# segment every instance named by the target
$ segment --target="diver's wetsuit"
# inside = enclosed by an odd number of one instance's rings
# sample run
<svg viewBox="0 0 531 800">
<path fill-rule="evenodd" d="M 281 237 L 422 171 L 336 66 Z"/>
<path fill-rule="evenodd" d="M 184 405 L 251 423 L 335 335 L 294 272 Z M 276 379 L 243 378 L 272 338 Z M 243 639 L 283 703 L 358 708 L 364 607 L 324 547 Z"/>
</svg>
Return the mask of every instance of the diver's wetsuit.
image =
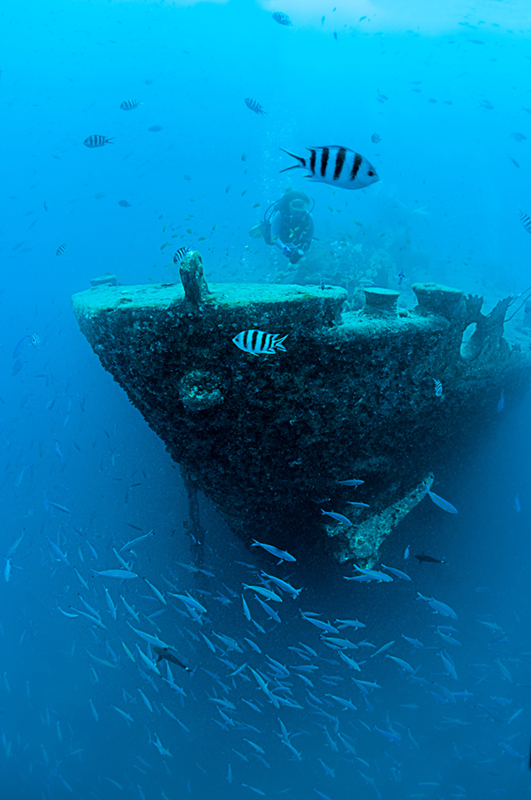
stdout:
<svg viewBox="0 0 531 800">
<path fill-rule="evenodd" d="M 290 263 L 295 264 L 304 256 L 309 249 L 313 238 L 314 230 L 314 223 L 310 212 L 304 211 L 295 213 L 290 210 L 290 200 L 308 197 L 298 192 L 289 192 L 270 206 L 265 213 L 262 226 L 264 241 L 269 245 L 280 243 L 281 249 L 284 245 L 293 250 L 289 255 Z"/>
</svg>

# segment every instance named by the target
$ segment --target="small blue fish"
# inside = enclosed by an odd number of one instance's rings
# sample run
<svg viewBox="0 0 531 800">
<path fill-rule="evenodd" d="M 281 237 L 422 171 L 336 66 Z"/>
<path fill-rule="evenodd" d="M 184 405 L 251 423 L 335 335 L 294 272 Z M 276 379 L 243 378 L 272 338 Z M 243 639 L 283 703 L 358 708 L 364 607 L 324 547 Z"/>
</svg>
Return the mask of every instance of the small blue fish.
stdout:
<svg viewBox="0 0 531 800">
<path fill-rule="evenodd" d="M 353 524 L 347 517 L 337 512 L 331 511 L 326 511 L 321 508 L 321 513 L 328 516 L 345 525 L 352 526 Z"/>
<path fill-rule="evenodd" d="M 12 377 L 16 376 L 18 373 L 22 368 L 24 364 L 22 358 L 18 358 L 14 363 L 12 367 L 12 374 L 11 372 Z"/>
<path fill-rule="evenodd" d="M 457 509 L 450 503 L 441 497 L 430 490 L 426 484 L 426 493 L 435 504 L 442 509 L 449 513 L 456 514 L 458 513 Z"/>
<path fill-rule="evenodd" d="M 449 617 L 456 620 L 458 619 L 457 615 L 453 609 L 449 606 L 441 601 L 439 601 L 432 597 L 428 597 L 424 596 L 419 592 L 417 591 L 418 597 L 428 603 L 433 610 L 437 613 L 440 613 L 442 616 Z"/>
<path fill-rule="evenodd" d="M 279 563 L 282 563 L 282 561 L 296 562 L 296 558 L 286 551 L 278 549 L 274 546 L 264 543 L 259 542 L 254 539 L 251 546 L 258 546 L 264 549 L 271 554 L 276 557 L 280 559 Z"/>
<path fill-rule="evenodd" d="M 327 633 L 336 634 L 340 631 L 329 623 L 326 623 L 321 620 L 308 616 L 303 613 L 302 616 L 303 619 L 313 624 L 314 626 Z"/>
<path fill-rule="evenodd" d="M 46 537 L 49 544 L 55 556 L 65 563 L 65 564 L 69 565 L 68 559 L 66 554 L 62 552 L 58 546 L 48 537 Z"/>
<path fill-rule="evenodd" d="M 520 503 L 518 493 L 515 498 L 515 504 L 514 502 L 515 510 L 518 512 L 522 511 L 521 510 L 521 505 Z"/>
<path fill-rule="evenodd" d="M 398 275 L 398 285 L 401 286 L 406 277 L 404 272 L 405 271 L 401 270 Z"/>
<path fill-rule="evenodd" d="M 337 481 L 335 482 L 339 484 L 339 485 L 352 486 L 357 487 L 363 484 L 364 482 L 363 480 L 357 479 L 347 479 L 349 480 Z"/>
<path fill-rule="evenodd" d="M 64 513 L 71 513 L 69 509 L 66 507 L 60 504 L 54 503 L 56 502 L 49 501 L 49 506 L 51 506 L 56 509 L 61 511 Z"/>
<path fill-rule="evenodd" d="M 392 573 L 398 577 L 403 580 L 411 581 L 411 578 L 404 572 L 398 569 L 381 564 L 382 569 L 384 569 Z"/>
<path fill-rule="evenodd" d="M 15 359 L 19 356 L 28 337 L 27 333 L 19 340 L 14 349 L 12 358 Z"/>
<path fill-rule="evenodd" d="M 390 576 L 385 574 L 380 571 L 375 570 L 361 567 L 353 563 L 354 568 L 361 574 L 353 578 L 345 577 L 345 579 L 350 580 L 355 580 L 358 578 L 363 577 L 368 581 L 375 580 L 379 582 L 392 582 L 393 580 Z"/>
<path fill-rule="evenodd" d="M 499 413 L 504 410 L 505 401 L 504 394 L 504 390 L 502 389 L 500 398 L 497 405 L 497 413 Z"/>
<path fill-rule="evenodd" d="M 139 577 L 136 573 L 130 571 L 117 569 L 109 569 L 111 570 L 95 571 L 95 575 L 98 576 L 114 578 L 119 579 L 131 579 Z"/>
<path fill-rule="evenodd" d="M 404 553 L 404 560 L 406 560 L 409 558 L 410 550 L 410 546 L 408 545 L 405 550 Z"/>
</svg>

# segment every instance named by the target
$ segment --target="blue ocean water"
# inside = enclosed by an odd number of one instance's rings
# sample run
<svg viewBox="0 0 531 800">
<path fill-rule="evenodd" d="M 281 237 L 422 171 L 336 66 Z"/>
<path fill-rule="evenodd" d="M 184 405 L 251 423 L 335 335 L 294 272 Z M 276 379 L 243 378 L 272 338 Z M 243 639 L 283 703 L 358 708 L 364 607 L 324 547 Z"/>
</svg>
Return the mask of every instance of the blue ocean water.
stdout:
<svg viewBox="0 0 531 800">
<path fill-rule="evenodd" d="M 248 233 L 287 188 L 306 191 L 314 198 L 315 239 L 301 268 L 302 280 L 348 283 L 349 258 L 356 256 L 370 279 L 401 290 L 401 304 L 413 305 L 412 281 L 437 281 L 486 297 L 486 305 L 529 288 L 529 235 L 518 215 L 530 213 L 530 11 L 519 2 L 441 3 L 438 9 L 411 2 L 351 3 L 230 1 L 226 3 L 32 2 L 0 7 L 0 98 L 2 137 L 0 212 L 0 477 L 2 511 L 0 529 L 0 794 L 1 800 L 75 798 L 215 798 L 434 799 L 529 796 L 530 680 L 530 399 L 506 398 L 472 450 L 467 442 L 432 487 L 460 512 L 451 516 L 425 498 L 385 542 L 380 559 L 412 578 L 382 583 L 346 582 L 346 567 L 307 558 L 302 530 L 290 564 L 243 546 L 204 497 L 200 499 L 204 560 L 198 573 L 189 533 L 187 496 L 176 464 L 91 351 L 72 314 L 70 296 L 107 271 L 126 284 L 174 281 L 173 251 L 183 246 L 201 250 L 209 282 L 290 280 L 294 274 L 282 252 Z M 374 165 L 381 180 L 366 189 L 351 191 L 308 182 L 300 170 L 279 174 L 294 162 L 278 148 L 304 156 L 304 148 L 334 143 L 355 149 Z M 258 584 L 260 568 L 304 590 L 273 604 L 282 622 L 271 621 L 242 583 Z M 189 671 L 160 660 L 137 630 L 171 644 Z M 299 609 L 329 621 L 347 643 L 326 642 Z M 94 574 L 123 568 L 115 550 L 139 577 L 128 581 Z M 446 603 L 458 618 L 439 614 L 416 594 Z M 169 593 L 191 596 L 207 610 L 199 611 Z M 94 135 L 113 139 L 99 148 L 83 146 Z M 413 556 L 425 553 L 445 563 L 421 563 Z M 245 97 L 263 106 L 264 116 L 245 106 Z M 365 627 L 345 627 L 335 620 L 359 620 Z M 258 627 L 244 615 L 242 592 Z M 291 25 L 275 21 L 273 12 L 288 14 Z M 141 102 L 129 111 L 119 108 L 127 99 Z"/>
</svg>

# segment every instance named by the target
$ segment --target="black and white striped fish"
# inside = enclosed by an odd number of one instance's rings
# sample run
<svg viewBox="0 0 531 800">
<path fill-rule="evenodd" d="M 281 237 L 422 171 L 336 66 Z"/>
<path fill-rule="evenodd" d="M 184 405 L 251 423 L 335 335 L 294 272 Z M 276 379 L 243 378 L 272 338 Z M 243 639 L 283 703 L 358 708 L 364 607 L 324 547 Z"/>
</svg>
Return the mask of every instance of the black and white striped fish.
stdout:
<svg viewBox="0 0 531 800">
<path fill-rule="evenodd" d="M 60 256 L 63 255 L 66 250 L 67 246 L 67 243 L 63 243 L 57 248 L 56 252 L 56 256 Z"/>
<path fill-rule="evenodd" d="M 120 109 L 123 110 L 127 111 L 132 110 L 138 107 L 141 103 L 141 101 L 132 99 L 130 99 L 123 101 L 120 105 Z"/>
<path fill-rule="evenodd" d="M 131 207 L 131 204 L 126 200 L 122 199 L 118 201 L 118 205 L 125 208 Z"/>
<path fill-rule="evenodd" d="M 443 388 L 442 383 L 439 379 L 432 378 L 434 385 L 435 396 L 437 397 L 441 397 L 443 393 Z"/>
<path fill-rule="evenodd" d="M 520 210 L 519 211 L 519 217 L 522 224 L 528 233 L 531 233 L 531 217 Z"/>
<path fill-rule="evenodd" d="M 108 138 L 102 135 L 95 134 L 88 137 L 82 143 L 89 148 L 96 148 L 104 146 L 106 144 L 113 143 L 112 139 L 115 137 Z"/>
<path fill-rule="evenodd" d="M 309 158 L 300 157 L 280 148 L 293 158 L 297 159 L 299 163 L 280 171 L 284 172 L 292 169 L 301 168 L 309 171 L 310 175 L 306 176 L 311 182 L 320 182 L 346 189 L 358 189 L 363 188 L 379 180 L 376 170 L 366 158 L 351 149 L 341 146 L 317 146 L 319 147 L 308 148 L 311 154 Z"/>
<path fill-rule="evenodd" d="M 174 254 L 173 258 L 173 262 L 178 265 L 189 251 L 190 247 L 186 246 L 188 247 L 182 247 L 177 250 Z"/>
<path fill-rule="evenodd" d="M 247 107 L 254 112 L 259 115 L 263 115 L 267 113 L 259 103 L 251 98 L 245 98 L 244 101 Z"/>
<path fill-rule="evenodd" d="M 265 354 L 275 354 L 275 348 L 285 351 L 285 347 L 282 344 L 289 334 L 282 336 L 279 334 L 273 334 L 258 330 L 249 330 L 241 332 L 231 340 L 239 349 L 257 356 Z"/>
</svg>

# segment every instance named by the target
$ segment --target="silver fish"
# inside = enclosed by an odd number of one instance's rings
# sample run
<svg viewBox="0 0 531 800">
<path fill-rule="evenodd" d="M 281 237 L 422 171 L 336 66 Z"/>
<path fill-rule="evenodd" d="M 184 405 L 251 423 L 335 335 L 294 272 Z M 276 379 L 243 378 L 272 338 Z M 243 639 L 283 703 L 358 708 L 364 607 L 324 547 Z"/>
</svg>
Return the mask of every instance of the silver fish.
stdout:
<svg viewBox="0 0 531 800">
<path fill-rule="evenodd" d="M 95 574 L 97 576 L 107 577 L 119 579 L 133 579 L 139 576 L 135 573 L 130 571 L 117 569 L 109 569 L 111 570 L 96 571 Z"/>
<path fill-rule="evenodd" d="M 426 486 L 426 493 L 435 504 L 442 509 L 449 513 L 456 514 L 458 513 L 457 509 L 450 503 L 439 496 L 433 492 Z"/>
<path fill-rule="evenodd" d="M 337 521 L 349 526 L 352 526 L 353 524 L 347 517 L 337 512 L 331 511 L 326 511 L 322 509 L 321 510 L 322 515 L 326 515 L 329 516 Z"/>
<path fill-rule="evenodd" d="M 279 549 L 274 546 L 264 543 L 259 542 L 254 539 L 251 546 L 258 546 L 264 549 L 271 554 L 276 557 L 280 559 L 280 564 L 283 561 L 296 562 L 296 558 L 286 551 Z"/>
<path fill-rule="evenodd" d="M 379 180 L 376 170 L 366 158 L 353 150 L 342 146 L 333 145 L 307 148 L 310 152 L 310 158 L 303 158 L 291 153 L 283 148 L 281 150 L 296 159 L 299 163 L 280 171 L 282 172 L 299 168 L 309 171 L 308 179 L 313 182 L 319 182 L 351 190 L 363 188 Z"/>
<path fill-rule="evenodd" d="M 411 581 L 411 578 L 404 572 L 396 568 L 385 566 L 387 565 L 381 564 L 382 569 L 385 569 L 392 573 L 403 580 Z"/>
</svg>

